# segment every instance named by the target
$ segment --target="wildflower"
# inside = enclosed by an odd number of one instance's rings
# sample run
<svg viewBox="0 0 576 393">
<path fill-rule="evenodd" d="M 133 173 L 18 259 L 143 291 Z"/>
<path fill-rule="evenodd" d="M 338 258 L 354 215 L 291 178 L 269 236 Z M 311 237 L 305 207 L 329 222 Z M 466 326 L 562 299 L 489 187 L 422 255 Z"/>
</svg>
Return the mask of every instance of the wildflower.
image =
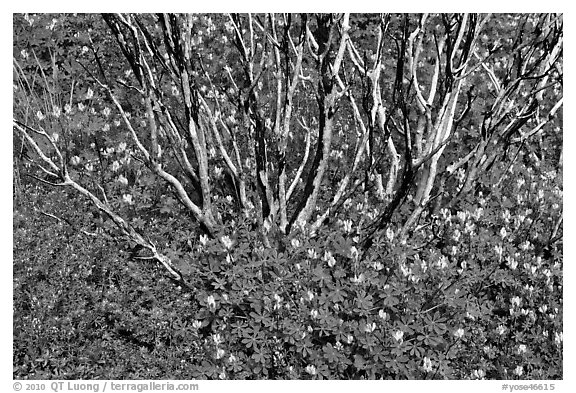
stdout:
<svg viewBox="0 0 576 393">
<path fill-rule="evenodd" d="M 459 241 L 459 240 L 461 236 L 461 232 L 457 229 L 456 229 L 453 234 L 452 236 L 453 240 L 458 241 Z"/>
<path fill-rule="evenodd" d="M 84 111 L 85 107 L 86 106 L 82 103 L 78 103 L 78 108 L 80 111 Z"/>
<path fill-rule="evenodd" d="M 88 163 L 85 165 L 85 169 L 90 172 L 91 172 L 95 169 L 94 168 L 92 163 Z"/>
<path fill-rule="evenodd" d="M 216 351 L 216 359 L 220 359 L 224 356 L 225 352 L 224 349 L 218 348 Z M 221 379 L 223 379 L 222 377 Z"/>
<path fill-rule="evenodd" d="M 105 117 L 108 117 L 109 116 L 111 112 L 110 108 L 106 107 L 105 107 L 102 112 Z"/>
<path fill-rule="evenodd" d="M 507 236 L 507 232 L 505 228 L 503 226 L 500 231 L 500 235 L 503 239 Z"/>
<path fill-rule="evenodd" d="M 317 254 L 316 250 L 310 248 L 310 249 L 307 250 L 308 257 L 311 259 L 315 259 L 318 258 L 318 254 Z"/>
<path fill-rule="evenodd" d="M 438 268 L 443 269 L 447 267 L 448 265 L 448 260 L 446 256 L 442 255 L 442 256 L 437 263 Z"/>
<path fill-rule="evenodd" d="M 44 119 L 45 117 L 43 113 L 39 110 L 40 111 L 37 111 L 36 115 L 37 117 L 40 121 Z"/>
<path fill-rule="evenodd" d="M 27 59 L 29 55 L 26 49 L 22 49 L 21 52 L 21 56 L 25 59 Z"/>
<path fill-rule="evenodd" d="M 433 371 L 432 363 L 430 359 L 428 357 L 424 357 L 423 362 L 423 369 L 425 372 L 429 372 Z"/>
<path fill-rule="evenodd" d="M 312 301 L 314 297 L 314 293 L 312 291 L 308 290 L 307 293 L 307 295 L 308 301 Z"/>
<path fill-rule="evenodd" d="M 228 359 L 229 362 L 231 363 L 235 363 L 237 361 L 237 357 L 235 355 L 231 354 L 230 355 Z"/>
<path fill-rule="evenodd" d="M 399 330 L 393 334 L 393 338 L 398 342 L 401 342 L 403 339 L 403 335 L 404 335 L 403 331 Z"/>
<path fill-rule="evenodd" d="M 120 168 L 120 164 L 119 162 L 115 160 L 112 164 L 112 168 L 111 168 L 113 172 L 115 172 L 119 170 Z"/>
<path fill-rule="evenodd" d="M 131 194 L 124 194 L 123 197 L 123 201 L 128 204 L 132 204 L 133 203 L 133 199 Z"/>
<path fill-rule="evenodd" d="M 372 322 L 371 324 L 367 324 L 364 329 L 365 332 L 368 333 L 372 333 L 376 328 L 376 323 Z"/>
<path fill-rule="evenodd" d="M 527 348 L 526 345 L 522 344 L 521 343 L 518 347 L 518 351 L 517 349 L 518 354 L 521 354 L 526 353 Z"/>
<path fill-rule="evenodd" d="M 119 175 L 119 177 L 117 179 L 118 182 L 124 186 L 127 186 L 128 184 L 128 179 L 122 175 Z"/>
<path fill-rule="evenodd" d="M 454 336 L 457 338 L 462 338 L 464 334 L 464 329 L 460 328 L 458 329 L 454 332 Z"/>
<path fill-rule="evenodd" d="M 386 233 L 386 238 L 391 242 L 393 241 L 394 237 L 394 232 L 391 228 L 387 228 Z"/>
<path fill-rule="evenodd" d="M 213 334 L 211 335 L 213 342 L 214 340 L 215 345 L 218 345 L 223 342 L 223 340 L 220 334 L 216 333 L 218 334 Z"/>
<path fill-rule="evenodd" d="M 310 316 L 314 319 L 316 319 L 318 316 L 318 311 L 314 309 L 312 311 L 311 309 Z"/>
<path fill-rule="evenodd" d="M 307 365 L 305 369 L 306 372 L 311 375 L 315 375 L 316 373 L 316 367 L 313 365 Z"/>
<path fill-rule="evenodd" d="M 90 88 L 88 88 L 88 90 L 86 94 L 86 99 L 91 99 L 94 95 L 94 93 L 92 89 Z"/>
<path fill-rule="evenodd" d="M 233 242 L 230 238 L 229 236 L 224 236 L 220 238 L 222 239 L 221 240 L 226 249 L 230 250 L 232 248 Z"/>
<path fill-rule="evenodd" d="M 501 257 L 503 253 L 503 247 L 501 245 L 497 245 L 494 247 L 496 254 L 500 257 Z"/>
<path fill-rule="evenodd" d="M 515 370 L 514 371 L 515 374 L 519 376 L 521 376 L 523 373 L 523 367 L 521 366 L 517 366 Z"/>
<path fill-rule="evenodd" d="M 326 250 L 322 259 L 327 262 L 327 263 L 329 267 L 333 267 L 335 265 L 336 261 L 334 257 L 332 256 L 331 252 Z"/>
<path fill-rule="evenodd" d="M 336 350 L 341 351 L 343 348 L 343 346 L 341 342 L 339 341 L 338 340 L 335 344 L 335 346 L 334 346 Z"/>
<path fill-rule="evenodd" d="M 201 235 L 199 241 L 200 239 L 200 242 L 202 246 L 206 246 L 206 245 L 208 242 L 208 236 L 206 235 Z"/>
<path fill-rule="evenodd" d="M 201 326 L 202 325 L 200 321 L 196 320 L 194 320 L 192 324 L 193 328 L 195 329 L 199 329 Z"/>
<path fill-rule="evenodd" d="M 342 223 L 344 228 L 344 229 L 346 233 L 348 233 L 352 232 L 352 224 L 353 224 L 351 220 L 346 220 Z"/>
<path fill-rule="evenodd" d="M 103 127 L 102 130 L 104 132 L 106 132 L 110 130 L 110 125 L 106 123 Z"/>
<path fill-rule="evenodd" d="M 480 369 L 476 369 L 478 370 L 474 370 L 472 375 L 473 375 L 474 378 L 479 379 L 483 379 L 485 375 L 486 375 L 484 370 Z"/>
<path fill-rule="evenodd" d="M 365 278 L 365 276 L 363 273 L 359 276 L 355 274 L 354 277 L 350 278 L 350 281 L 355 284 L 359 284 L 363 282 Z"/>
<path fill-rule="evenodd" d="M 560 332 L 561 333 L 555 332 L 554 337 L 555 344 L 559 346 L 563 341 L 563 334 L 564 333 Z"/>
<path fill-rule="evenodd" d="M 71 164 L 75 166 L 79 165 L 81 160 L 79 156 L 73 156 L 71 159 Z"/>
<path fill-rule="evenodd" d="M 64 109 L 65 113 L 67 114 L 71 113 L 72 109 L 72 107 L 70 103 L 66 103 L 68 104 L 65 104 Z"/>
<path fill-rule="evenodd" d="M 383 269 L 384 267 L 384 266 L 381 262 L 377 261 L 373 263 L 372 266 L 376 271 L 379 271 Z"/>
<path fill-rule="evenodd" d="M 206 299 L 207 304 L 211 310 L 216 308 L 216 304 L 215 299 L 213 295 L 209 295 Z"/>
<path fill-rule="evenodd" d="M 517 305 L 515 306 L 520 306 L 521 299 L 517 296 L 511 299 L 511 302 L 512 306 Z"/>
<path fill-rule="evenodd" d="M 117 153 L 121 153 L 125 151 L 127 147 L 127 144 L 124 142 L 120 142 L 117 147 L 116 150 Z"/>
<path fill-rule="evenodd" d="M 353 245 L 350 249 L 350 255 L 353 259 L 357 260 L 359 256 L 359 252 L 357 248 L 354 246 Z"/>
<path fill-rule="evenodd" d="M 382 320 L 386 320 L 388 316 L 388 315 L 385 311 L 381 309 L 378 314 L 379 316 Z"/>
<path fill-rule="evenodd" d="M 518 264 L 518 262 L 513 259 L 515 258 L 509 257 L 507 259 L 507 264 L 511 270 L 515 270 L 517 268 Z"/>
<path fill-rule="evenodd" d="M 499 325 L 496 330 L 497 330 L 497 331 L 499 335 L 503 335 L 505 333 L 506 329 L 503 325 Z"/>
<path fill-rule="evenodd" d="M 354 340 L 354 337 L 352 335 L 348 335 L 347 334 L 346 339 L 347 344 L 351 344 Z"/>
<path fill-rule="evenodd" d="M 54 117 L 59 118 L 61 114 L 61 110 L 60 108 L 55 106 L 53 109 L 53 113 Z"/>
</svg>

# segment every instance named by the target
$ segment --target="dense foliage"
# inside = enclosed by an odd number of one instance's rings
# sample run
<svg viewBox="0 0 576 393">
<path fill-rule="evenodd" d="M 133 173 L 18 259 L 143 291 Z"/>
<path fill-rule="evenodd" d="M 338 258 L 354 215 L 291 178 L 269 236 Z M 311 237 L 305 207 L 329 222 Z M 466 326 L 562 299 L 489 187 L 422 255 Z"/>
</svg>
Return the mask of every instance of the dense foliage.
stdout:
<svg viewBox="0 0 576 393">
<path fill-rule="evenodd" d="M 553 15 L 218 15 L 25 15 L 14 15 L 14 378 L 105 379 L 262 379 L 562 379 L 562 306 L 562 16 Z"/>
</svg>

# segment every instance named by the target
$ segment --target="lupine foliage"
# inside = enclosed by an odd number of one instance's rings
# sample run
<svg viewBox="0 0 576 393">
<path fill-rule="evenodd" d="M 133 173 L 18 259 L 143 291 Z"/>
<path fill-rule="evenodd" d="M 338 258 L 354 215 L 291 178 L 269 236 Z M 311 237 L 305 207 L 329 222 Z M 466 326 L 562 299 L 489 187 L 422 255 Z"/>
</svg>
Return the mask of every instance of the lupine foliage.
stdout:
<svg viewBox="0 0 576 393">
<path fill-rule="evenodd" d="M 14 378 L 19 378 L 356 379 L 562 379 L 562 78 L 563 24 L 562 15 L 445 15 L 254 14 L 250 15 L 64 15 L 14 14 Z"/>
</svg>

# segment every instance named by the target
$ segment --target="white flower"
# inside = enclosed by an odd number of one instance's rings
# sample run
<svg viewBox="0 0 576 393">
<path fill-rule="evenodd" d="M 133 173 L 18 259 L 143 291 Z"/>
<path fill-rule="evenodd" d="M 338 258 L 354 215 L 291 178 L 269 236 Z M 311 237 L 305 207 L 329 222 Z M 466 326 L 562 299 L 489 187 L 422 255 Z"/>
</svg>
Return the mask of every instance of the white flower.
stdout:
<svg viewBox="0 0 576 393">
<path fill-rule="evenodd" d="M 223 340 L 220 334 L 216 333 L 218 334 L 213 334 L 211 335 L 212 339 L 216 346 L 223 342 Z"/>
<path fill-rule="evenodd" d="M 403 331 L 399 330 L 393 334 L 393 338 L 398 342 L 401 342 L 403 339 L 403 335 L 404 335 Z"/>
<path fill-rule="evenodd" d="M 316 319 L 318 316 L 318 311 L 314 309 L 310 311 L 310 316 L 314 319 Z"/>
<path fill-rule="evenodd" d="M 128 184 L 128 179 L 122 175 L 119 175 L 119 177 L 117 179 L 118 182 L 124 186 L 127 186 Z"/>
<path fill-rule="evenodd" d="M 193 328 L 195 329 L 199 329 L 201 326 L 202 325 L 200 321 L 196 320 L 194 320 L 192 324 Z"/>
<path fill-rule="evenodd" d="M 313 365 L 307 365 L 305 369 L 306 372 L 311 375 L 315 375 L 316 373 L 316 367 Z"/>
<path fill-rule="evenodd" d="M 110 130 L 110 125 L 107 123 L 103 126 L 102 131 L 105 132 L 106 132 Z"/>
<path fill-rule="evenodd" d="M 54 108 L 53 106 L 53 113 L 54 117 L 59 118 L 61 114 L 61 110 L 60 108 L 55 106 Z"/>
<path fill-rule="evenodd" d="M 353 259 L 357 260 L 359 256 L 359 252 L 357 248 L 354 246 L 353 245 L 350 249 L 350 255 Z"/>
<path fill-rule="evenodd" d="M 462 338 L 464 334 L 464 329 L 460 328 L 458 329 L 454 332 L 454 336 L 457 338 Z"/>
<path fill-rule="evenodd" d="M 314 259 L 318 258 L 318 254 L 317 254 L 316 250 L 312 249 L 308 249 L 307 252 L 308 256 L 310 259 Z"/>
<path fill-rule="evenodd" d="M 510 257 L 508 257 L 507 260 L 507 264 L 511 270 L 515 270 L 517 268 L 518 264 L 518 263 L 514 258 Z"/>
<path fill-rule="evenodd" d="M 308 289 L 307 294 L 308 301 L 312 301 L 314 298 L 315 297 L 313 292 L 309 290 Z"/>
<path fill-rule="evenodd" d="M 211 310 L 216 308 L 216 304 L 215 299 L 213 295 L 209 295 L 206 299 L 207 304 Z"/>
<path fill-rule="evenodd" d="M 86 106 L 82 103 L 78 103 L 78 108 L 80 111 L 84 111 L 85 107 Z"/>
<path fill-rule="evenodd" d="M 75 166 L 79 165 L 81 161 L 80 157 L 78 156 L 73 156 L 71 159 L 71 164 Z"/>
<path fill-rule="evenodd" d="M 519 376 L 521 376 L 523 373 L 523 367 L 521 366 L 517 366 L 515 370 L 514 371 L 515 374 Z"/>
<path fill-rule="evenodd" d="M 200 244 L 201 242 L 202 246 L 206 246 L 206 245 L 208 242 L 208 236 L 206 235 L 201 235 L 200 238 Z"/>
<path fill-rule="evenodd" d="M 347 344 L 351 344 L 354 340 L 354 337 L 351 335 L 347 335 L 346 338 L 346 342 Z"/>
<path fill-rule="evenodd" d="M 563 341 L 563 334 L 564 333 L 560 332 L 561 333 L 555 332 L 554 337 L 555 344 L 559 346 Z"/>
<path fill-rule="evenodd" d="M 447 267 L 448 265 L 448 259 L 446 256 L 442 255 L 442 256 L 437 263 L 437 267 L 441 269 L 443 269 Z"/>
<path fill-rule="evenodd" d="M 65 104 L 64 109 L 65 113 L 68 114 L 72 111 L 72 105 L 71 107 L 70 103 L 66 103 L 68 104 Z"/>
<path fill-rule="evenodd" d="M 117 153 L 121 153 L 125 151 L 127 146 L 128 145 L 124 142 L 120 142 L 117 147 L 116 149 Z"/>
<path fill-rule="evenodd" d="M 366 325 L 364 329 L 365 332 L 368 333 L 372 333 L 376 328 L 376 323 L 374 322 L 371 323 Z"/>
<path fill-rule="evenodd" d="M 297 238 L 293 238 L 291 241 L 291 244 L 293 248 L 299 248 L 300 246 L 300 242 Z"/>
<path fill-rule="evenodd" d="M 128 204 L 132 204 L 133 203 L 133 199 L 131 194 L 124 194 L 123 197 L 123 201 Z"/>
<path fill-rule="evenodd" d="M 481 369 L 476 369 L 478 370 L 474 370 L 472 375 L 477 379 L 483 379 L 485 375 L 485 371 Z"/>
<path fill-rule="evenodd" d="M 233 242 L 230 238 L 229 236 L 223 236 L 222 235 L 221 240 L 226 249 L 230 250 L 232 248 Z"/>
<path fill-rule="evenodd" d="M 346 220 L 342 222 L 345 232 L 350 233 L 352 230 L 352 226 L 353 224 L 351 220 Z"/>
<path fill-rule="evenodd" d="M 499 325 L 496 330 L 497 330 L 497 331 L 499 335 L 503 335 L 505 333 L 506 329 L 503 325 Z"/>
<path fill-rule="evenodd" d="M 228 359 L 229 362 L 232 363 L 236 362 L 237 360 L 236 356 L 235 356 L 232 354 L 231 353 Z"/>
<path fill-rule="evenodd" d="M 507 235 L 508 234 L 505 228 L 503 226 L 500 231 L 500 236 L 504 239 Z"/>
<path fill-rule="evenodd" d="M 220 359 L 224 356 L 225 352 L 224 349 L 218 348 L 216 352 L 216 359 Z M 225 376 L 225 375 L 221 377 L 222 380 Z"/>
<path fill-rule="evenodd" d="M 516 297 L 511 298 L 511 302 L 512 306 L 517 305 L 515 306 L 520 306 L 521 299 L 517 296 L 514 296 Z"/>
<path fill-rule="evenodd" d="M 40 111 L 37 111 L 36 115 L 37 117 L 40 121 L 44 119 L 45 117 L 43 113 L 39 110 Z"/>
<path fill-rule="evenodd" d="M 427 372 L 432 372 L 433 370 L 432 364 L 431 360 L 427 357 L 424 357 L 423 362 L 423 366 L 422 366 L 424 371 Z"/>
<path fill-rule="evenodd" d="M 394 237 L 394 232 L 391 228 L 387 228 L 386 231 L 386 238 L 391 242 L 393 241 Z"/>
<path fill-rule="evenodd" d="M 388 315 L 385 311 L 381 309 L 378 314 L 379 316 L 382 320 L 386 320 L 388 316 Z"/>
<path fill-rule="evenodd" d="M 332 268 L 335 265 L 336 261 L 334 257 L 332 256 L 331 252 L 326 250 L 324 254 L 323 259 L 326 263 L 327 261 L 328 266 Z"/>
<path fill-rule="evenodd" d="M 108 117 L 110 115 L 111 111 L 109 107 L 105 107 L 102 112 L 105 117 Z"/>
<path fill-rule="evenodd" d="M 461 236 L 461 232 L 457 229 L 453 232 L 452 238 L 456 241 L 460 241 L 459 240 Z"/>
<path fill-rule="evenodd" d="M 22 49 L 20 53 L 21 53 L 21 56 L 25 59 L 27 59 L 29 55 L 28 54 L 27 50 L 26 49 Z"/>
<path fill-rule="evenodd" d="M 88 90 L 86 94 L 86 99 L 91 99 L 94 95 L 94 93 L 92 89 L 90 88 L 88 88 Z"/>
<path fill-rule="evenodd" d="M 497 245 L 494 247 L 496 254 L 500 257 L 501 257 L 503 253 L 503 247 L 501 245 Z"/>
<path fill-rule="evenodd" d="M 517 349 L 518 354 L 521 354 L 526 353 L 527 348 L 526 345 L 522 344 L 521 343 L 518 347 L 518 351 Z"/>
<path fill-rule="evenodd" d="M 115 172 L 119 170 L 120 168 L 120 164 L 119 162 L 115 160 L 112 164 L 112 167 L 111 168 L 113 172 Z"/>
</svg>

